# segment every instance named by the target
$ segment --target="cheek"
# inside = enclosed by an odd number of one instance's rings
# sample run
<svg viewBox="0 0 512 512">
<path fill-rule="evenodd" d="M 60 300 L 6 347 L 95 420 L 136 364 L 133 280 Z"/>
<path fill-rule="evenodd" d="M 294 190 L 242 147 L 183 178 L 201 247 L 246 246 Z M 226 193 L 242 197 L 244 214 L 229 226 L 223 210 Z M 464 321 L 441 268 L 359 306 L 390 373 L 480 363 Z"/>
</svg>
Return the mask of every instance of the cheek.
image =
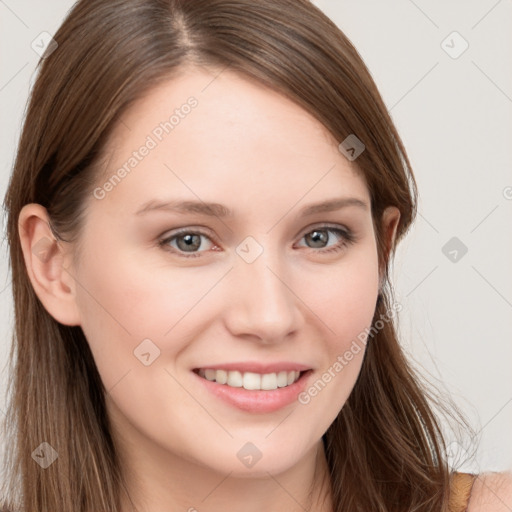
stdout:
<svg viewBox="0 0 512 512">
<path fill-rule="evenodd" d="M 303 291 L 303 297 L 308 297 L 308 304 L 314 312 L 318 314 L 328 328 L 326 334 L 331 349 L 340 350 L 363 330 L 370 325 L 374 314 L 378 294 L 379 280 L 376 246 L 369 244 L 355 252 L 345 261 L 341 262 L 339 266 L 325 269 L 308 279 Z"/>
<path fill-rule="evenodd" d="M 79 306 L 82 313 L 82 326 L 107 390 L 131 369 L 140 369 L 141 363 L 136 358 L 139 345 L 150 349 L 150 358 L 157 357 L 160 350 L 164 357 L 159 362 L 173 363 L 186 348 L 209 324 L 228 312 L 230 291 L 221 281 L 227 270 L 224 266 L 207 265 L 191 267 L 144 263 L 134 255 L 118 258 L 111 245 L 111 250 L 92 254 L 84 261 L 83 270 L 77 278 L 83 286 L 77 288 Z M 330 365 L 349 348 L 352 342 L 371 323 L 378 291 L 377 255 L 375 244 L 364 243 L 336 263 L 311 265 L 311 262 L 302 264 L 289 274 L 291 288 L 298 297 L 297 307 L 302 309 L 307 324 L 303 335 L 322 340 L 323 363 Z"/>
<path fill-rule="evenodd" d="M 77 286 L 77 303 L 81 312 L 82 328 L 91 348 L 99 371 L 107 388 L 115 382 L 132 367 L 140 367 L 136 353 L 139 346 L 149 347 L 152 358 L 160 351 L 172 360 L 188 342 L 185 330 L 190 329 L 191 337 L 197 331 L 190 326 L 199 324 L 209 306 L 208 293 L 225 272 L 221 270 L 205 270 L 198 268 L 159 268 L 129 257 L 117 258 L 113 249 L 102 254 L 98 253 L 85 260 L 76 278 L 83 286 Z M 154 345 L 147 343 L 148 338 Z"/>
<path fill-rule="evenodd" d="M 321 401 L 325 400 L 324 407 L 331 412 L 332 420 L 348 397 L 359 374 L 366 347 L 366 338 L 371 326 L 375 311 L 379 284 L 376 246 L 369 246 L 345 261 L 335 272 L 320 273 L 317 277 L 315 287 L 311 282 L 303 292 L 303 297 L 309 297 L 308 304 L 321 320 L 317 325 L 323 324 L 324 341 L 323 347 L 322 367 L 318 373 L 319 381 L 316 386 L 316 390 L 311 390 L 313 395 L 332 381 L 334 385 L 328 385 L 330 392 L 323 394 Z"/>
<path fill-rule="evenodd" d="M 312 309 L 321 318 L 321 322 L 316 321 L 316 325 L 323 325 L 323 341 L 318 350 L 322 353 L 321 364 L 306 388 L 298 397 L 299 404 L 311 415 L 319 418 L 315 434 L 322 435 L 336 418 L 346 402 L 352 391 L 359 375 L 366 348 L 366 337 L 371 325 L 375 310 L 378 292 L 378 276 L 377 254 L 374 246 L 368 246 L 343 263 L 337 270 L 329 275 L 319 274 L 316 287 L 311 287 L 304 294 L 309 294 Z"/>
</svg>

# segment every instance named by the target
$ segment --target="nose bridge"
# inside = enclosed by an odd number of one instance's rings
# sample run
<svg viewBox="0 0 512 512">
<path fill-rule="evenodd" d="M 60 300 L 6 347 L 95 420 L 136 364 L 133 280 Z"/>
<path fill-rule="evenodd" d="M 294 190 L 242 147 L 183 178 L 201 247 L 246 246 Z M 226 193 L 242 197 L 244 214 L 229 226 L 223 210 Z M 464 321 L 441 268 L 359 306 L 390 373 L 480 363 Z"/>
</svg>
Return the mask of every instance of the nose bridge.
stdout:
<svg viewBox="0 0 512 512">
<path fill-rule="evenodd" d="M 296 299 L 291 290 L 292 286 L 287 281 L 290 274 L 285 269 L 284 254 L 275 247 L 248 239 L 241 243 L 237 249 L 238 255 L 234 271 L 234 299 L 230 319 L 230 326 L 235 334 L 252 334 L 268 342 L 278 340 L 297 328 L 298 313 Z"/>
</svg>

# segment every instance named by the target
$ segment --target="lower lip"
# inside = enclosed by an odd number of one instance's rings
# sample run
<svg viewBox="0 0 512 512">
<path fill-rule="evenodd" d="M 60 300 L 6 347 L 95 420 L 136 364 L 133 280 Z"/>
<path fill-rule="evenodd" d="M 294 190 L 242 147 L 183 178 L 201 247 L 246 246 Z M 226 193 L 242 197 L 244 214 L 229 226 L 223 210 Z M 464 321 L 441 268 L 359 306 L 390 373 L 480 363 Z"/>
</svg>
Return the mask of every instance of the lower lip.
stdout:
<svg viewBox="0 0 512 512">
<path fill-rule="evenodd" d="M 211 381 L 204 378 L 193 372 L 208 390 L 225 402 L 242 410 L 253 413 L 267 413 L 276 411 L 296 401 L 298 394 L 302 392 L 306 386 L 306 382 L 313 370 L 309 370 L 301 374 L 298 380 L 291 385 L 273 390 L 247 390 L 242 387 L 237 388 Z"/>
</svg>

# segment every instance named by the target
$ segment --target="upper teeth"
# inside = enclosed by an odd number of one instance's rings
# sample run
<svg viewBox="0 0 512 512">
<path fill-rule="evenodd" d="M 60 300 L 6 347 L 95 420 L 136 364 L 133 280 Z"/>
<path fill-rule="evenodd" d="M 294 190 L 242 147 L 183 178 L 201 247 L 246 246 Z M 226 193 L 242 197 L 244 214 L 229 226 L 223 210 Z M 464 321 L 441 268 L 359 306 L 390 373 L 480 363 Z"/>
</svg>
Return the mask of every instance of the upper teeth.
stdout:
<svg viewBox="0 0 512 512">
<path fill-rule="evenodd" d="M 243 387 L 248 390 L 274 390 L 280 387 L 285 387 L 293 383 L 300 377 L 300 371 L 282 371 L 277 373 L 259 374 L 260 373 L 233 371 L 206 369 L 200 369 L 198 374 L 210 381 L 215 381 L 221 384 L 226 384 L 232 387 Z"/>
</svg>

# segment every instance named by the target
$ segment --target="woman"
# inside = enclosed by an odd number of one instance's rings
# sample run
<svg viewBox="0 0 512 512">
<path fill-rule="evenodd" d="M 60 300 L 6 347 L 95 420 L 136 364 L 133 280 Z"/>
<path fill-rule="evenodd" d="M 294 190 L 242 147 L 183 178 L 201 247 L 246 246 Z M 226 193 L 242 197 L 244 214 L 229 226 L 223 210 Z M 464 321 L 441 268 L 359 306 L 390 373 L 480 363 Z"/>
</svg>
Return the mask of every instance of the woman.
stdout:
<svg viewBox="0 0 512 512">
<path fill-rule="evenodd" d="M 330 20 L 306 0 L 252 1 L 244 0 L 91 0 L 78 2 L 56 34 L 57 48 L 45 56 L 33 91 L 6 200 L 16 323 L 11 405 L 7 422 L 13 441 L 8 462 L 7 508 L 26 511 L 146 511 L 177 510 L 452 511 L 467 510 L 506 510 L 506 482 L 501 475 L 452 474 L 446 462 L 445 443 L 432 405 L 439 403 L 414 373 L 399 346 L 393 320 L 402 306 L 394 301 L 387 273 L 396 246 L 416 215 L 416 187 L 406 152 L 366 67 L 349 41 Z"/>
</svg>

